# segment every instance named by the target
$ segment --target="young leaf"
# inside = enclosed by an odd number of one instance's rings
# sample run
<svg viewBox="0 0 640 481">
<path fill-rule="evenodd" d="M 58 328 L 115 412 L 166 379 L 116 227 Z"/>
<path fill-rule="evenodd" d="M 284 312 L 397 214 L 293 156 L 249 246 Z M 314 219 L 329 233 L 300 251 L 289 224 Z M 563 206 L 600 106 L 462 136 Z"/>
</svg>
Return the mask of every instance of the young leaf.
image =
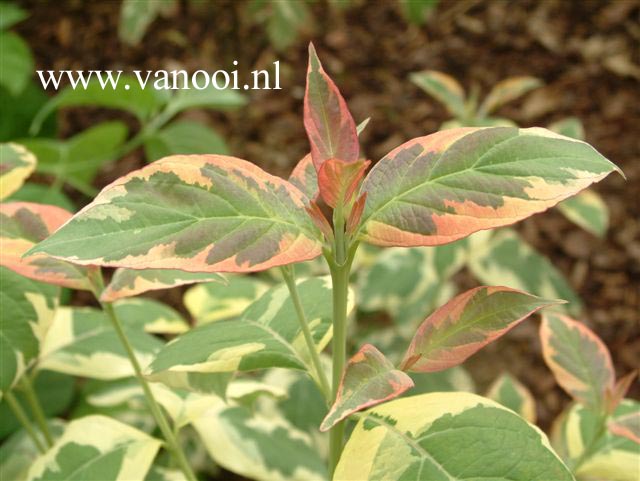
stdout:
<svg viewBox="0 0 640 481">
<path fill-rule="evenodd" d="M 484 115 L 490 114 L 505 104 L 520 97 L 526 93 L 542 86 L 542 81 L 534 77 L 524 76 L 514 77 L 503 80 L 497 83 L 485 99 L 479 110 Z"/>
<path fill-rule="evenodd" d="M 50 479 L 68 480 L 73 479 L 112 481 L 126 481 L 134 479 L 143 479 L 162 443 L 158 440 L 138 430 L 104 416 L 88 416 L 71 421 L 61 436 L 47 453 L 36 460 L 29 471 L 28 481 L 42 481 Z"/>
<path fill-rule="evenodd" d="M 393 365 L 383 354 L 370 344 L 365 344 L 348 362 L 342 377 L 335 401 L 320 427 L 320 431 L 326 431 L 339 422 L 354 413 L 390 400 L 397 397 L 415 385 L 410 377 L 402 371 L 395 369 Z"/>
<path fill-rule="evenodd" d="M 609 218 L 609 211 L 607 206 L 602 197 L 592 190 L 585 190 L 577 195 L 562 202 L 556 207 L 570 220 L 580 227 L 601 238 L 604 237 L 608 228 Z"/>
<path fill-rule="evenodd" d="M 339 159 L 330 158 L 323 162 L 318 172 L 318 181 L 319 189 L 323 199 L 330 207 L 334 208 L 338 205 L 345 205 L 351 201 L 361 181 L 370 162 L 361 160 L 353 162 L 346 162 Z"/>
<path fill-rule="evenodd" d="M 32 249 L 30 253 L 42 252 L 83 265 L 90 264 L 115 267 L 177 269 L 192 272 L 250 272 L 314 258 L 321 253 L 320 233 L 304 211 L 306 197 L 295 187 L 282 179 L 268 174 L 249 162 L 231 157 L 212 155 L 167 157 L 123 177 L 108 186 L 89 204 L 53 235 Z"/>
<path fill-rule="evenodd" d="M 540 329 L 540 335 L 544 360 L 561 387 L 577 401 L 597 411 L 605 409 L 606 393 L 614 388 L 615 374 L 610 354 L 607 348 L 600 338 L 583 324 L 563 315 L 552 313 L 545 313 Z"/>
<path fill-rule="evenodd" d="M 548 208 L 605 177 L 618 168 L 586 143 L 563 137 L 541 128 L 522 129 L 505 127 L 488 128 L 463 128 L 444 131 L 408 141 L 386 156 L 369 172 L 361 190 L 369 194 L 359 234 L 362 240 L 376 245 L 399 246 L 437 245 L 465 237 L 477 231 L 511 224 Z"/>
<path fill-rule="evenodd" d="M 23 146 L 15 143 L 0 143 L 0 200 L 4 199 L 18 190 L 35 169 L 36 165 L 36 157 Z"/>
<path fill-rule="evenodd" d="M 635 370 L 616 380 L 615 384 L 612 390 L 610 390 L 605 393 L 607 409 L 609 412 L 613 412 L 625 397 L 631 385 L 637 376 L 638 372 Z"/>
<path fill-rule="evenodd" d="M 568 304 L 558 305 L 553 308 L 578 316 L 582 309 L 582 301 L 561 272 L 545 257 L 531 247 L 514 229 L 504 228 L 493 233 L 481 232 L 469 238 L 471 255 L 468 260 L 468 266 L 474 277 L 484 284 L 500 284 L 547 298 L 561 299 L 566 300 Z"/>
<path fill-rule="evenodd" d="M 318 172 L 322 164 L 330 158 L 336 158 L 346 162 L 353 162 L 359 159 L 359 144 L 355 123 L 342 96 L 337 87 L 323 69 L 314 47 L 311 43 L 309 49 L 309 60 L 304 105 L 304 123 L 311 147 L 311 154 L 314 166 Z"/>
<path fill-rule="evenodd" d="M 419 327 L 403 360 L 402 369 L 423 372 L 439 371 L 459 364 L 491 342 L 500 337 L 527 317 L 541 308 L 558 303 L 558 301 L 547 300 L 519 291 L 504 287 L 478 287 L 459 295 L 429 316 Z"/>
<path fill-rule="evenodd" d="M 43 240 L 71 218 L 72 214 L 65 210 L 54 206 L 24 202 L 12 202 L 0 204 L 0 250 L 2 254 L 0 258 L 0 264 L 24 276 L 35 280 L 80 290 L 92 290 L 88 277 L 91 267 L 86 268 L 40 254 L 24 257 L 22 255 L 39 242 Z"/>
<path fill-rule="evenodd" d="M 636 411 L 619 417 L 610 422 L 608 426 L 610 432 L 614 435 L 624 437 L 633 441 L 638 444 L 640 444 L 640 411 Z"/>
<path fill-rule="evenodd" d="M 224 284 L 226 281 L 222 275 L 214 273 L 194 273 L 170 269 L 148 269 L 138 270 L 122 268 L 116 270 L 110 282 L 102 293 L 101 297 L 101 301 L 112 302 L 118 299 L 135 296 L 149 291 L 167 289 L 173 287 L 195 283 L 208 282 L 216 282 Z"/>
<path fill-rule="evenodd" d="M 453 116 L 459 118 L 463 118 L 466 116 L 465 95 L 464 91 L 460 84 L 452 77 L 441 72 L 430 70 L 421 71 L 410 74 L 409 78 L 412 82 L 444 105 Z"/>
<path fill-rule="evenodd" d="M 513 412 L 488 399 L 469 393 L 433 393 L 393 400 L 365 412 L 351 434 L 342 454 L 334 476 L 333 481 L 380 481 L 395 480 L 440 481 L 483 480 L 500 481 L 573 481 L 573 476 L 552 450 L 545 435 Z"/>
<path fill-rule="evenodd" d="M 59 289 L 53 286 L 36 282 L 21 276 L 6 268 L 0 266 L 0 303 L 2 307 L 2 314 L 0 318 L 0 382 L 0 393 L 4 393 L 11 388 L 25 371 L 37 357 L 40 351 L 40 346 L 49 327 L 58 304 Z"/>
<path fill-rule="evenodd" d="M 530 423 L 534 424 L 536 420 L 535 400 L 529 390 L 515 378 L 508 374 L 503 373 L 492 383 L 487 392 L 487 397 L 494 400 L 499 403 L 517 413 Z"/>
</svg>

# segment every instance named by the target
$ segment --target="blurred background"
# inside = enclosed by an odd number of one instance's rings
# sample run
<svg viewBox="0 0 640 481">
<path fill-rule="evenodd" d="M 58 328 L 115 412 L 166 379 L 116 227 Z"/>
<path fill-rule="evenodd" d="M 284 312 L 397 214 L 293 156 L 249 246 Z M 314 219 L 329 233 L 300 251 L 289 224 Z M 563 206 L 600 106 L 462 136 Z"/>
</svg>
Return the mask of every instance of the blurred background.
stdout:
<svg viewBox="0 0 640 481">
<path fill-rule="evenodd" d="M 339 86 L 357 122 L 372 118 L 361 138 L 364 154 L 374 161 L 406 140 L 434 132 L 456 115 L 427 91 L 416 72 L 434 69 L 455 78 L 466 93 L 466 111 L 458 123 L 512 122 L 522 127 L 545 126 L 562 121 L 622 168 L 628 180 L 614 174 L 593 189 L 605 203 L 609 226 L 595 233 L 579 226 L 556 208 L 516 225 L 518 236 L 538 257 L 549 259 L 568 289 L 584 302 L 579 317 L 596 331 L 609 346 L 619 375 L 640 366 L 640 24 L 640 1 L 534 0 L 430 0 L 366 1 L 240 0 L 36 1 L 2 2 L 3 72 L 0 78 L 2 102 L 0 141 L 18 140 L 36 153 L 40 166 L 19 198 L 55 203 L 76 211 L 102 187 L 122 175 L 168 153 L 225 152 L 251 161 L 271 172 L 285 177 L 309 148 L 301 120 L 308 42 L 313 41 L 326 69 Z M 43 90 L 34 73 L 36 69 L 49 70 L 235 70 L 234 59 L 240 72 L 270 68 L 279 60 L 281 89 L 215 93 L 187 104 L 187 108 L 166 108 L 168 100 L 117 94 L 111 99 L 79 98 Z M 536 322 L 526 322 L 476 356 L 467 365 L 481 391 L 505 368 L 531 389 L 537 399 L 541 424 L 546 427 L 567 399 L 554 382 L 540 358 Z M 523 92 L 485 118 L 473 108 L 503 79 L 520 76 L 537 78 Z M 454 275 L 459 288 L 477 286 L 477 276 L 466 267 Z M 180 308 L 180 292 L 173 293 L 175 307 Z M 639 396 L 637 382 L 630 396 Z M 542 260 L 541 272 L 551 269 Z"/>
</svg>

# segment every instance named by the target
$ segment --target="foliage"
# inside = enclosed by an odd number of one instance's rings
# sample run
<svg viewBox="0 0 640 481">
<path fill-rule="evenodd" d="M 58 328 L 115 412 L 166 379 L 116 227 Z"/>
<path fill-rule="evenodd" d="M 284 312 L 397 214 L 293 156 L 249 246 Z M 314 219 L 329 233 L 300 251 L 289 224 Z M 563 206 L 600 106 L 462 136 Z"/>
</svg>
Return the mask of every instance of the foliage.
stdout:
<svg viewBox="0 0 640 481">
<path fill-rule="evenodd" d="M 356 123 L 338 89 L 310 45 L 303 121 L 312 147 L 288 180 L 275 177 L 247 161 L 223 155 L 171 155 L 130 173 L 104 188 L 89 205 L 74 215 L 58 207 L 15 201 L 3 203 L 2 256 L 2 302 L 13 309 L 3 320 L 2 332 L 13 335 L 3 350 L 2 393 L 40 455 L 31 465 L 11 467 L 29 480 L 71 478 L 110 480 L 168 478 L 195 480 L 202 469 L 192 452 L 202 446 L 214 463 L 240 475 L 263 481 L 284 480 L 412 479 L 575 480 L 574 475 L 600 476 L 611 452 L 618 461 L 612 479 L 627 479 L 635 434 L 630 403 L 622 400 L 632 378 L 615 379 L 607 351 L 585 328 L 558 311 L 564 291 L 530 251 L 516 252 L 534 267 L 519 287 L 481 286 L 456 295 L 451 276 L 473 260 L 470 255 L 480 244 L 489 258 L 514 248 L 503 235 L 479 232 L 509 225 L 556 205 L 619 169 L 585 142 L 540 128 L 494 127 L 457 128 L 410 140 L 383 157 L 371 170 L 361 154 Z M 460 364 L 542 308 L 544 356 L 561 384 L 594 417 L 595 430 L 568 432 L 576 423 L 567 416 L 553 449 L 544 433 L 533 426 L 532 398 L 518 381 L 503 375 L 488 392 L 490 399 L 470 393 L 428 391 L 472 389 L 472 383 Z M 30 385 L 31 376 L 45 370 L 91 379 L 83 388 L 81 402 L 64 428 L 51 429 Z M 101 96 L 100 105 L 130 110 L 148 128 L 158 129 L 181 110 L 218 101 L 179 95 L 170 98 Z M 179 313 L 160 302 L 126 297 L 192 283 L 183 302 L 198 324 L 193 328 Z M 59 306 L 57 285 L 89 291 L 101 308 Z M 388 338 L 362 328 L 364 312 L 374 313 L 387 309 L 392 323 Z M 95 91 L 62 91 L 47 108 L 95 103 Z M 8 185 L 15 191 L 33 166 L 3 158 L 3 172 L 18 170 Z M 13 393 L 18 383 L 25 392 L 37 429 Z M 497 273 L 476 260 L 475 270 L 488 278 Z M 24 147 L 7 146 L 23 160 L 32 156 Z M 6 450 L 24 449 L 24 437 L 7 445 Z M 105 286 L 103 274 L 109 266 L 118 268 Z M 303 264 L 304 277 L 297 279 L 293 264 Z M 331 343 L 331 361 L 323 352 Z"/>
</svg>

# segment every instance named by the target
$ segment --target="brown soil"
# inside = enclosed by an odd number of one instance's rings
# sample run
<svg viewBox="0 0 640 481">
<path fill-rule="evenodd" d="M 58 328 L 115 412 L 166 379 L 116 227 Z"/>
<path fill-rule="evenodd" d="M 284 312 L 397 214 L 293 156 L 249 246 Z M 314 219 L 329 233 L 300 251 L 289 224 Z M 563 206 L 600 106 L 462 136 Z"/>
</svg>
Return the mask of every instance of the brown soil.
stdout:
<svg viewBox="0 0 640 481">
<path fill-rule="evenodd" d="M 525 126 L 542 125 L 567 116 L 578 116 L 584 123 L 588 141 L 624 169 L 627 181 L 614 174 L 596 187 L 611 208 L 611 227 L 605 240 L 599 240 L 576 227 L 555 211 L 522 222 L 518 227 L 529 242 L 550 257 L 565 274 L 587 304 L 584 319 L 608 344 L 620 375 L 640 366 L 640 202 L 640 1 L 534 0 L 513 2 L 499 1 L 442 1 L 428 23 L 421 28 L 406 24 L 394 2 L 353 0 L 349 9 L 329 8 L 321 2 L 313 7 L 314 21 L 304 39 L 282 54 L 273 51 L 261 28 L 246 21 L 246 2 L 220 1 L 204 4 L 182 1 L 177 15 L 156 21 L 139 47 L 127 47 L 117 41 L 118 1 L 25 2 L 32 16 L 17 28 L 34 49 L 38 69 L 164 68 L 180 65 L 188 69 L 232 69 L 231 62 L 237 59 L 243 72 L 264 67 L 280 59 L 282 90 L 251 91 L 249 107 L 227 114 L 209 112 L 198 114 L 225 135 L 234 155 L 249 159 L 274 173 L 285 175 L 309 148 L 301 121 L 307 40 L 313 40 L 327 68 L 346 97 L 356 119 L 373 118 L 361 140 L 368 158 L 377 159 L 404 140 L 436 131 L 447 112 L 408 81 L 408 73 L 427 68 L 445 71 L 457 77 L 467 87 L 477 83 L 483 92 L 498 80 L 513 75 L 535 75 L 545 81 L 545 87 L 499 112 Z M 545 427 L 568 399 L 555 385 L 540 357 L 535 322 L 527 322 L 477 356 L 469 365 L 480 386 L 486 386 L 501 369 L 508 369 L 531 388 L 539 402 L 539 415 Z M 71 135 L 103 118 L 122 115 L 108 112 L 80 109 L 61 114 L 62 135 Z M 145 162 L 137 151 L 103 173 L 96 184 L 97 188 Z M 631 395 L 639 396 L 637 382 Z"/>
</svg>

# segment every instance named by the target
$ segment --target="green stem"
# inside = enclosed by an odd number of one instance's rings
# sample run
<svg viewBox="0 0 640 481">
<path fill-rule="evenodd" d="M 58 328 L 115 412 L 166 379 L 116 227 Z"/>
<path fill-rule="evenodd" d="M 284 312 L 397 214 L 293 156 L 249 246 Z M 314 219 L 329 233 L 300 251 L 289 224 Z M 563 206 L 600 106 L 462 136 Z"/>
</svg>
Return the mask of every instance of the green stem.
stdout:
<svg viewBox="0 0 640 481">
<path fill-rule="evenodd" d="M 9 407 L 34 443 L 41 454 L 45 454 L 46 449 L 39 438 L 28 417 L 12 392 L 8 392 L 4 393 L 4 399 L 6 400 Z"/>
<path fill-rule="evenodd" d="M 315 345 L 298 291 L 295 279 L 295 271 L 293 265 L 283 266 L 281 270 L 284 279 L 290 293 L 305 340 L 313 366 L 316 372 L 317 381 L 322 392 L 326 400 L 330 403 L 331 397 L 331 391 L 326 374 L 323 369 L 320 358 Z"/>
<path fill-rule="evenodd" d="M 20 382 L 22 390 L 24 391 L 27 401 L 33 414 L 35 420 L 43 434 L 47 444 L 50 448 L 54 443 L 53 437 L 49 429 L 44 412 L 42 408 L 28 376 L 23 375 Z"/>
<path fill-rule="evenodd" d="M 595 454 L 595 449 L 602 437 L 606 434 L 607 430 L 607 423 L 608 415 L 600 415 L 596 432 L 591 441 L 585 448 L 578 458 L 571 463 L 571 471 L 575 473 L 582 464 Z"/>
<path fill-rule="evenodd" d="M 128 356 L 137 378 L 143 390 L 147 403 L 156 422 L 166 442 L 166 446 L 171 452 L 188 481 L 198 481 L 168 421 L 155 398 L 148 383 L 143 374 L 142 369 L 137 359 L 134 351 L 122 327 L 122 325 L 111 303 L 105 302 L 101 302 L 101 306 L 109 318 Z M 92 279 L 94 286 L 94 294 L 99 301 L 100 292 L 103 290 L 103 281 L 100 273 Z"/>
</svg>

